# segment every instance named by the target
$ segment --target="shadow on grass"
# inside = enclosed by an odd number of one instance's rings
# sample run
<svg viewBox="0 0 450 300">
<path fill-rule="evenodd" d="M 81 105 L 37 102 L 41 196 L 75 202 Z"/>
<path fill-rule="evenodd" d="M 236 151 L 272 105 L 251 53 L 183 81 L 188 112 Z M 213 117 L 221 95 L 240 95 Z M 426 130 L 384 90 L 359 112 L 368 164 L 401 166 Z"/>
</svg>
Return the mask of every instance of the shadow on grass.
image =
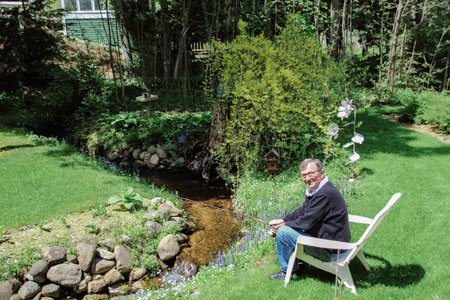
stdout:
<svg viewBox="0 0 450 300">
<path fill-rule="evenodd" d="M 35 145 L 31 144 L 22 144 L 20 145 L 15 145 L 0 147 L 0 152 L 3 152 L 12 150 L 16 149 L 23 148 L 35 147 Z"/>
<path fill-rule="evenodd" d="M 363 122 L 362 126 L 357 131 L 364 135 L 365 139 L 364 145 L 364 153 L 369 156 L 372 154 L 381 152 L 388 153 L 410 157 L 422 157 L 430 155 L 450 155 L 450 147 L 444 143 L 436 146 L 415 146 L 410 144 L 418 139 L 417 133 L 400 124 L 381 118 L 381 109 L 373 108 L 361 113 L 360 113 L 358 118 Z"/>
<path fill-rule="evenodd" d="M 421 265 L 415 264 L 392 265 L 390 262 L 383 258 L 378 256 L 365 253 L 366 257 L 369 259 L 380 261 L 380 265 L 374 266 L 369 265 L 371 269 L 368 273 L 357 259 L 354 259 L 350 265 L 350 269 L 357 289 L 366 289 L 378 285 L 390 286 L 400 288 L 405 288 L 419 283 L 425 276 L 425 270 Z M 318 279 L 322 281 L 330 282 L 334 281 L 334 276 L 331 274 L 306 264 L 303 276 Z"/>
</svg>

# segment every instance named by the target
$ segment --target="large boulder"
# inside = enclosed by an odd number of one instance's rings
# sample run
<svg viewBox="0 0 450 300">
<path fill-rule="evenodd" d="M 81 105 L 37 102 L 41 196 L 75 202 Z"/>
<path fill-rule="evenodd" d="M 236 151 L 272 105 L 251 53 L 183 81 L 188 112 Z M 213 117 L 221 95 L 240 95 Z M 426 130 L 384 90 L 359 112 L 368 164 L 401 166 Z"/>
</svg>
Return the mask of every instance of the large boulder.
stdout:
<svg viewBox="0 0 450 300">
<path fill-rule="evenodd" d="M 50 267 L 47 273 L 47 278 L 52 282 L 60 285 L 66 287 L 75 287 L 81 282 L 82 276 L 82 271 L 80 265 L 69 263 L 67 264 L 61 264 Z"/>
<path fill-rule="evenodd" d="M 181 216 L 182 212 L 182 211 L 173 205 L 172 205 L 167 202 L 160 205 L 157 210 L 158 212 L 164 215 L 168 215 L 172 217 L 176 217 Z"/>
<path fill-rule="evenodd" d="M 90 267 L 93 260 L 95 256 L 96 250 L 96 244 L 92 243 L 84 242 L 77 244 L 78 257 L 77 255 L 78 262 L 81 268 L 81 270 L 85 271 L 89 270 Z"/>
<path fill-rule="evenodd" d="M 148 161 L 148 164 L 155 166 L 159 164 L 160 158 L 156 153 L 154 155 L 153 153 Z"/>
<path fill-rule="evenodd" d="M 9 282 L 1 282 L 0 285 L 0 300 L 9 300 L 10 298 L 14 293 L 12 284 Z"/>
<path fill-rule="evenodd" d="M 26 281 L 21 287 L 18 292 L 18 295 L 23 299 L 29 299 L 33 297 L 39 293 L 41 289 L 39 285 L 36 282 L 32 281 Z"/>
<path fill-rule="evenodd" d="M 158 245 L 157 250 L 158 255 L 161 260 L 167 260 L 172 258 L 176 256 L 180 250 L 180 248 L 177 242 L 176 236 L 172 234 L 168 235 L 162 239 Z"/>
<path fill-rule="evenodd" d="M 116 257 L 116 266 L 118 271 L 122 273 L 129 273 L 131 270 L 132 262 L 132 258 L 131 251 L 126 247 L 122 245 L 115 246 L 114 253 Z"/>
<path fill-rule="evenodd" d="M 96 257 L 93 262 L 91 266 L 91 273 L 94 274 L 103 274 L 107 272 L 112 269 L 115 265 L 115 261 L 103 259 Z"/>
<path fill-rule="evenodd" d="M 50 284 L 48 284 L 42 287 L 42 291 L 41 292 L 43 297 L 49 297 L 57 299 L 59 297 L 61 290 L 60 286 L 52 283 Z"/>
<path fill-rule="evenodd" d="M 49 266 L 53 266 L 54 265 L 59 264 L 65 261 L 66 255 L 65 251 L 62 247 L 56 246 L 50 248 L 49 249 L 45 255 L 45 259 L 47 260 Z"/>
</svg>

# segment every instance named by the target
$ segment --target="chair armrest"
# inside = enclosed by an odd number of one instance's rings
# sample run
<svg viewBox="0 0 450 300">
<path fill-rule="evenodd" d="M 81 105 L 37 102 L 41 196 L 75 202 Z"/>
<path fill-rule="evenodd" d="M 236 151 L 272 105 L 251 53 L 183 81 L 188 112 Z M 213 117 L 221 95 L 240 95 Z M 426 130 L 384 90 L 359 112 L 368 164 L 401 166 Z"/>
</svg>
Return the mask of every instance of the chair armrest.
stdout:
<svg viewBox="0 0 450 300">
<path fill-rule="evenodd" d="M 355 247 L 355 243 L 350 243 L 331 240 L 317 238 L 305 236 L 300 235 L 297 240 L 297 243 L 300 244 L 316 247 L 330 249 L 338 249 L 343 250 L 352 249 Z"/>
<path fill-rule="evenodd" d="M 349 214 L 348 217 L 349 217 L 349 221 L 354 223 L 371 224 L 373 220 L 369 218 L 361 216 L 353 215 Z"/>
</svg>

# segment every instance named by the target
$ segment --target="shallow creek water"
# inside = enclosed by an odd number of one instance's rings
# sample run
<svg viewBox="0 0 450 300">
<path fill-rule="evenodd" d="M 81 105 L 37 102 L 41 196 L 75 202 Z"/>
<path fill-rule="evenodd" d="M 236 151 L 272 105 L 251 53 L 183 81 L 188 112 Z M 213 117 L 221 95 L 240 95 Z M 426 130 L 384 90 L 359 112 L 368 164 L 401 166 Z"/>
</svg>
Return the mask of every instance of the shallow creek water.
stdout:
<svg viewBox="0 0 450 300">
<path fill-rule="evenodd" d="M 179 196 L 191 200 L 183 200 L 184 207 L 190 214 L 192 219 L 196 225 L 195 230 L 189 236 L 189 242 L 190 246 L 183 248 L 181 254 L 177 257 L 177 261 L 187 260 L 198 265 L 205 265 L 216 259 L 218 251 L 226 251 L 236 239 L 239 234 L 239 218 L 232 214 L 225 211 L 232 209 L 230 191 L 226 188 L 222 182 L 204 182 L 199 175 L 183 172 L 154 171 L 151 170 L 140 173 L 141 179 L 159 186 L 164 186 L 168 191 L 177 192 Z M 219 207 L 223 209 L 212 208 L 211 206 Z"/>
</svg>

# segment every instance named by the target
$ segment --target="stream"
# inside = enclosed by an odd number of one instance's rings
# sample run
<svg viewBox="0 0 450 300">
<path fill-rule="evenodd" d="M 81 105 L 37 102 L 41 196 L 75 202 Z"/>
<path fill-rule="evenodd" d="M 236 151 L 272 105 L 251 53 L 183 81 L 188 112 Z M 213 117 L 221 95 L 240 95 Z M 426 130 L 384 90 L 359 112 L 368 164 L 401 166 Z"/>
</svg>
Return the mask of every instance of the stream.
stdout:
<svg viewBox="0 0 450 300">
<path fill-rule="evenodd" d="M 177 257 L 177 261 L 181 261 L 185 260 L 198 265 L 206 265 L 216 259 L 219 251 L 225 252 L 236 240 L 240 232 L 240 219 L 235 215 L 225 210 L 232 210 L 231 193 L 225 186 L 223 182 L 205 182 L 198 174 L 183 172 L 145 170 L 140 173 L 140 178 L 145 181 L 167 189 L 172 192 L 177 192 L 180 197 L 184 198 L 183 203 L 184 209 L 188 211 L 196 226 L 195 230 L 189 234 L 189 242 L 190 246 L 183 248 L 181 254 Z M 212 206 L 220 208 L 215 210 Z"/>
</svg>

